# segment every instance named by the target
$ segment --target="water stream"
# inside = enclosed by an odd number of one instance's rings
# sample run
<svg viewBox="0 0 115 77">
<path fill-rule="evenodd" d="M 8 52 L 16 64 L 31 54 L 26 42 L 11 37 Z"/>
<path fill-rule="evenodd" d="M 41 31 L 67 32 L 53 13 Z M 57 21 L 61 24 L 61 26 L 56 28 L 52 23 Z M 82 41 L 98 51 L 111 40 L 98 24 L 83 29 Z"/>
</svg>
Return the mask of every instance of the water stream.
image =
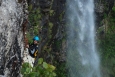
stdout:
<svg viewBox="0 0 115 77">
<path fill-rule="evenodd" d="M 94 4 L 93 0 L 67 0 L 66 16 L 67 18 L 67 29 L 68 39 L 67 37 L 68 42 L 67 57 L 67 64 L 69 69 L 68 72 L 69 72 L 68 77 L 102 77 L 100 76 L 99 63 L 99 56 L 98 56 L 96 47 L 95 42 L 95 31 L 94 8 Z"/>
</svg>

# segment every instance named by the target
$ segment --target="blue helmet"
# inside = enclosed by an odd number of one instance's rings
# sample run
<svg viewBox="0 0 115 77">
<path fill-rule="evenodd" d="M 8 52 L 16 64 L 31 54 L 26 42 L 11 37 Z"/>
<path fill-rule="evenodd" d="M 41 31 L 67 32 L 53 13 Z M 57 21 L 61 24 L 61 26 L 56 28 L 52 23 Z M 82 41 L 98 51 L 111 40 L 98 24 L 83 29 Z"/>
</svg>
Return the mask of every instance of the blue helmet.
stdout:
<svg viewBox="0 0 115 77">
<path fill-rule="evenodd" d="M 38 36 L 36 36 L 32 39 L 38 41 L 40 40 Z"/>
</svg>

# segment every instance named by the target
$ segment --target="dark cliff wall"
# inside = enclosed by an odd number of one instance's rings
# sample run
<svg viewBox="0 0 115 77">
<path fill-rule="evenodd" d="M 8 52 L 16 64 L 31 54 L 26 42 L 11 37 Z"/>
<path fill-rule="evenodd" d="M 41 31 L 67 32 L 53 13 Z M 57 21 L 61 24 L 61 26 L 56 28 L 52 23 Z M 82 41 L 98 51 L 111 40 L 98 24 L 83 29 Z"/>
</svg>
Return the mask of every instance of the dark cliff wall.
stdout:
<svg viewBox="0 0 115 77">
<path fill-rule="evenodd" d="M 58 57 L 62 55 L 61 54 L 60 52 L 62 51 L 62 40 L 64 36 L 63 33 L 64 35 L 64 28 L 65 30 L 64 26 L 65 22 L 64 18 L 65 10 L 65 2 L 67 1 L 63 0 L 37 0 L 39 1 L 33 0 L 35 1 L 31 0 L 30 1 L 28 0 L 28 4 L 31 6 L 32 4 L 32 9 L 37 10 L 36 8 L 39 8 L 40 9 L 40 13 L 41 17 L 38 21 L 39 21 L 38 27 L 40 27 L 38 35 L 40 36 L 40 40 L 39 49 L 40 47 L 39 51 L 41 52 L 39 55 L 39 57 L 42 57 L 47 61 L 51 63 L 52 63 L 52 61 L 56 59 L 57 60 L 59 60 L 60 59 L 61 61 L 61 56 L 60 58 Z M 37 62 L 37 59 L 36 60 Z"/>
<path fill-rule="evenodd" d="M 105 14 L 109 14 L 111 11 L 114 5 L 115 0 L 114 2 L 114 0 L 94 0 L 95 4 L 95 10 L 96 24 L 97 27 L 103 26 L 99 23 L 104 19 L 104 17 Z"/>
</svg>

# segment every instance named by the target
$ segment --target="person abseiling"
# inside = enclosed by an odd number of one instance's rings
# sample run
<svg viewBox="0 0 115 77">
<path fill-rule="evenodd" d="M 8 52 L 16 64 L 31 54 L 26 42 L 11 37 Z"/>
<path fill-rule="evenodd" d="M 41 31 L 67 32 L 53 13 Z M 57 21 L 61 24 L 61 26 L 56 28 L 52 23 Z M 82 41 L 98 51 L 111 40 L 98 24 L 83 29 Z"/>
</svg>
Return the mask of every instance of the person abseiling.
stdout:
<svg viewBox="0 0 115 77">
<path fill-rule="evenodd" d="M 28 50 L 31 57 L 36 58 L 38 51 L 38 46 L 39 40 L 40 40 L 38 36 L 35 36 L 33 39 L 33 43 L 29 45 L 27 45 Z"/>
</svg>

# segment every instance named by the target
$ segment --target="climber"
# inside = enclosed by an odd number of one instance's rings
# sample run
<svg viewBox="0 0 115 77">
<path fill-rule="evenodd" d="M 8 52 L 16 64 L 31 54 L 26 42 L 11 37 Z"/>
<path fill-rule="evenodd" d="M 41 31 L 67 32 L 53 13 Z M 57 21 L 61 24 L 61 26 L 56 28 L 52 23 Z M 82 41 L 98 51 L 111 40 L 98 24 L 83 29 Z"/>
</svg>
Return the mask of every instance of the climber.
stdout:
<svg viewBox="0 0 115 77">
<path fill-rule="evenodd" d="M 29 53 L 31 57 L 36 58 L 37 56 L 38 50 L 38 46 L 39 40 L 40 40 L 38 36 L 35 36 L 33 39 L 33 43 L 29 45 L 25 46 L 28 48 Z"/>
</svg>

